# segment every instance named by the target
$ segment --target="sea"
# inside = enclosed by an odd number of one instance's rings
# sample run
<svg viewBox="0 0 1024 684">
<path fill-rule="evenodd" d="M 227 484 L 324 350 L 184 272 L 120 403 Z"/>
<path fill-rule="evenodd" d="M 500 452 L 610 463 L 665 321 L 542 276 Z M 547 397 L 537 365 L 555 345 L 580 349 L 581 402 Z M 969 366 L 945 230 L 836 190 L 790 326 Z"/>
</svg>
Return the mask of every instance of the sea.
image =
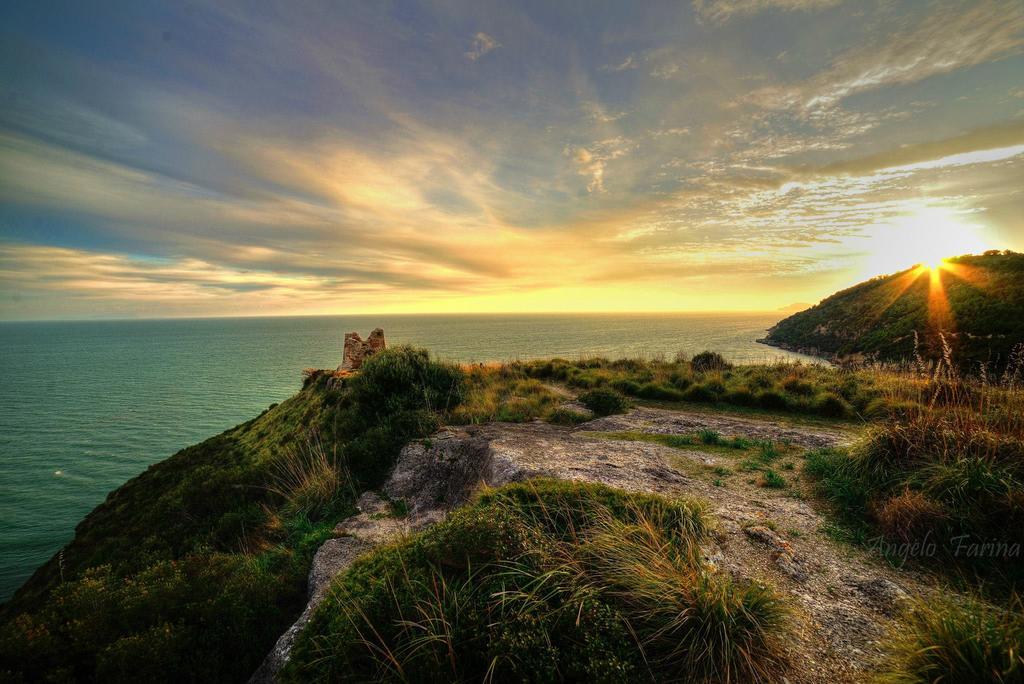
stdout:
<svg viewBox="0 0 1024 684">
<path fill-rule="evenodd" d="M 0 323 L 0 601 L 7 600 L 35 569 L 73 537 L 76 523 L 122 483 L 175 452 L 251 418 L 299 390 L 304 367 L 335 368 L 341 361 L 344 332 L 358 331 L 365 337 L 373 327 L 383 327 L 389 344 L 409 343 L 429 349 L 438 358 L 461 362 L 480 362 L 553 357 L 669 357 L 714 349 L 735 363 L 815 359 L 755 343 L 783 314 L 698 314 L 403 315 Z"/>
</svg>

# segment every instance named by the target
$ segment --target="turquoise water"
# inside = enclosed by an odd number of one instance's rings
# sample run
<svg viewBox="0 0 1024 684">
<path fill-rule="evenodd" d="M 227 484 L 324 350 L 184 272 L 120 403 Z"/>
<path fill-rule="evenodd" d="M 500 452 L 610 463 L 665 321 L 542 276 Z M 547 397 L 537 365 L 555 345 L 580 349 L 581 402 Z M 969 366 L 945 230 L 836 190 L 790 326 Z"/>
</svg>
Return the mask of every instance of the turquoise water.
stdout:
<svg viewBox="0 0 1024 684">
<path fill-rule="evenodd" d="M 389 343 L 412 342 L 450 360 L 477 361 L 596 354 L 617 357 L 717 350 L 738 363 L 802 357 L 753 342 L 781 317 L 775 314 L 675 314 L 671 315 L 536 315 L 390 316 L 21 323 L 0 324 L 0 580 L 0 600 L 8 598 L 30 573 L 72 537 L 76 523 L 118 485 L 170 454 L 250 418 L 298 390 L 303 367 L 335 367 L 340 363 L 343 334 L 354 329 L 365 336 L 374 326 L 384 327 Z"/>
</svg>

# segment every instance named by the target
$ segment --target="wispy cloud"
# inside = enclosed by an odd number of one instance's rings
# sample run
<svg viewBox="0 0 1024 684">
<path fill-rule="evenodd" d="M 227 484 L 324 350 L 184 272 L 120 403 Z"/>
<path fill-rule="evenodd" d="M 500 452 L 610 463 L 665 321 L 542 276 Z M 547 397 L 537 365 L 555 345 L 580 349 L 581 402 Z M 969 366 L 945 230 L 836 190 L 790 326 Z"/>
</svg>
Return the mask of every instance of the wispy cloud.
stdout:
<svg viewBox="0 0 1024 684">
<path fill-rule="evenodd" d="M 752 94 L 751 100 L 772 108 L 828 109 L 847 97 L 862 92 L 895 85 L 913 83 L 929 77 L 962 69 L 1020 53 L 1024 47 L 1024 5 L 1014 0 L 984 0 L 965 8 L 961 5 L 938 7 L 918 23 L 898 22 L 895 31 L 875 42 L 848 50 L 833 61 L 831 67 L 796 85 L 765 88 Z"/>
<path fill-rule="evenodd" d="M 630 54 L 621 62 L 614 64 L 606 64 L 601 67 L 601 71 L 614 72 L 621 72 L 637 68 L 639 65 L 638 61 L 634 55 Z"/>
<path fill-rule="evenodd" d="M 483 32 L 478 32 L 473 36 L 470 47 L 463 55 L 470 61 L 474 61 L 502 46 L 499 42 L 491 36 Z"/>
<path fill-rule="evenodd" d="M 723 23 L 734 17 L 752 15 L 769 10 L 792 11 L 809 11 L 822 9 L 839 4 L 843 0 L 693 0 L 693 6 L 699 17 L 706 21 L 717 23 Z"/>
</svg>

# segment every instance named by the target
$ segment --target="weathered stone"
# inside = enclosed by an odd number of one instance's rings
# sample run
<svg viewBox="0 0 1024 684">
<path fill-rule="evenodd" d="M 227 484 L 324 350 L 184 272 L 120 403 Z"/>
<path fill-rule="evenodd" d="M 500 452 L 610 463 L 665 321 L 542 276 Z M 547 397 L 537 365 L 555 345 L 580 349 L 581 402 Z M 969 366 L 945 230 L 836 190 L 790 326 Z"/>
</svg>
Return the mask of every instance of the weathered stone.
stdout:
<svg viewBox="0 0 1024 684">
<path fill-rule="evenodd" d="M 905 604 L 909 597 L 906 591 L 896 583 L 883 577 L 847 577 L 847 582 L 875 608 L 884 614 L 891 616 L 896 615 Z"/>
<path fill-rule="evenodd" d="M 381 351 L 386 348 L 386 344 L 383 329 L 381 328 L 375 328 L 370 334 L 365 343 L 367 347 L 367 355 L 369 355 Z"/>
<path fill-rule="evenodd" d="M 314 557 L 308 577 L 308 597 L 317 603 L 333 578 L 352 563 L 358 555 L 370 546 L 356 537 L 341 537 L 328 540 L 321 545 Z"/>
<path fill-rule="evenodd" d="M 338 370 L 358 370 L 366 358 L 386 348 L 384 333 L 381 328 L 375 328 L 365 342 L 357 332 L 346 333 L 344 338 L 343 361 Z"/>
<path fill-rule="evenodd" d="M 770 548 L 774 561 L 781 571 L 796 581 L 803 582 L 807 580 L 808 574 L 804 562 L 793 554 L 792 545 L 776 532 L 768 527 L 760 525 L 746 527 L 745 532 L 750 538 L 763 544 Z"/>
<path fill-rule="evenodd" d="M 412 516 L 416 517 L 434 509 L 446 511 L 467 501 L 482 482 L 493 484 L 494 466 L 489 440 L 460 431 L 446 430 L 436 434 L 429 439 L 411 443 L 403 449 L 397 464 L 384 488 L 385 493 L 392 499 L 404 499 Z"/>
<path fill-rule="evenodd" d="M 335 528 L 335 533 L 348 535 L 359 539 L 372 545 L 387 543 L 404 534 L 408 533 L 409 529 L 408 519 L 393 516 L 388 503 L 374 492 L 366 492 L 359 497 L 356 505 L 360 512 L 340 522 Z"/>
</svg>

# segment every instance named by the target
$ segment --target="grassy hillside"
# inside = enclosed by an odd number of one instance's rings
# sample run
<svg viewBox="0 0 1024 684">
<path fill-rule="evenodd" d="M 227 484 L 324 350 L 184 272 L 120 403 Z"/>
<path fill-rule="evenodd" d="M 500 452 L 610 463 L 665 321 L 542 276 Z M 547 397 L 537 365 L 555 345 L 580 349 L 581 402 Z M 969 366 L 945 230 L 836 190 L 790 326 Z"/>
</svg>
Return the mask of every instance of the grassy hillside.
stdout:
<svg viewBox="0 0 1024 684">
<path fill-rule="evenodd" d="M 299 394 L 241 425 L 173 456 L 117 489 L 78 526 L 75 539 L 37 572 L 0 612 L 0 681 L 245 681 L 303 607 L 311 557 L 353 507 L 355 493 L 380 485 L 403 445 L 442 424 L 542 420 L 570 425 L 586 418 L 582 411 L 564 406 L 570 392 L 597 415 L 624 411 L 634 402 L 775 414 L 811 414 L 817 420 L 872 420 L 872 429 L 852 448 L 812 453 L 806 464 L 817 490 L 849 528 L 898 542 L 996 536 L 1018 544 L 1024 519 L 1024 432 L 1020 366 L 999 379 L 968 377 L 945 365 L 927 374 L 875 368 L 848 369 L 790 364 L 733 367 L 714 352 L 672 360 L 554 360 L 461 368 L 433 362 L 424 351 L 400 347 L 375 356 L 353 377 L 311 370 Z M 588 485 L 542 482 L 489 493 L 434 528 L 369 554 L 334 582 L 333 592 L 302 637 L 286 679 L 476 680 L 501 672 L 501 679 L 774 681 L 786 662 L 778 631 L 791 621 L 782 597 L 765 587 L 733 580 L 707 567 L 695 550 L 710 532 L 701 505 Z M 1021 621 L 981 603 L 941 608 L 920 615 L 896 663 L 897 681 L 932 681 L 905 674 L 960 662 L 958 681 L 988 681 L 977 673 L 1004 672 L 1003 682 L 1024 671 Z M 1015 599 L 1020 577 L 971 558 L 948 557 L 942 563 L 952 571 L 978 572 Z M 964 653 L 964 643 L 988 644 L 976 654 Z M 408 608 L 424 620 L 401 620 Z"/>
<path fill-rule="evenodd" d="M 302 391 L 254 419 L 170 457 L 117 489 L 77 526 L 75 539 L 39 569 L 3 609 L 0 631 L 0 679 L 68 681 L 245 681 L 306 603 L 306 575 L 313 554 L 341 518 L 353 512 L 354 493 L 379 484 L 404 443 L 437 429 L 442 414 L 462 400 L 464 381 L 460 369 L 430 361 L 425 352 L 403 348 L 375 356 L 358 376 L 342 379 L 320 371 L 308 374 Z"/>
<path fill-rule="evenodd" d="M 861 356 L 883 360 L 910 360 L 915 354 L 915 331 L 919 339 L 918 350 L 923 357 L 937 358 L 943 354 L 942 331 L 955 357 L 962 364 L 984 363 L 1005 364 L 1016 345 L 1024 340 L 1024 254 L 1009 252 L 990 252 L 983 255 L 952 258 L 936 271 L 916 267 L 899 273 L 870 280 L 830 296 L 814 307 L 786 318 L 769 331 L 765 341 L 776 346 L 840 358 Z"/>
</svg>

